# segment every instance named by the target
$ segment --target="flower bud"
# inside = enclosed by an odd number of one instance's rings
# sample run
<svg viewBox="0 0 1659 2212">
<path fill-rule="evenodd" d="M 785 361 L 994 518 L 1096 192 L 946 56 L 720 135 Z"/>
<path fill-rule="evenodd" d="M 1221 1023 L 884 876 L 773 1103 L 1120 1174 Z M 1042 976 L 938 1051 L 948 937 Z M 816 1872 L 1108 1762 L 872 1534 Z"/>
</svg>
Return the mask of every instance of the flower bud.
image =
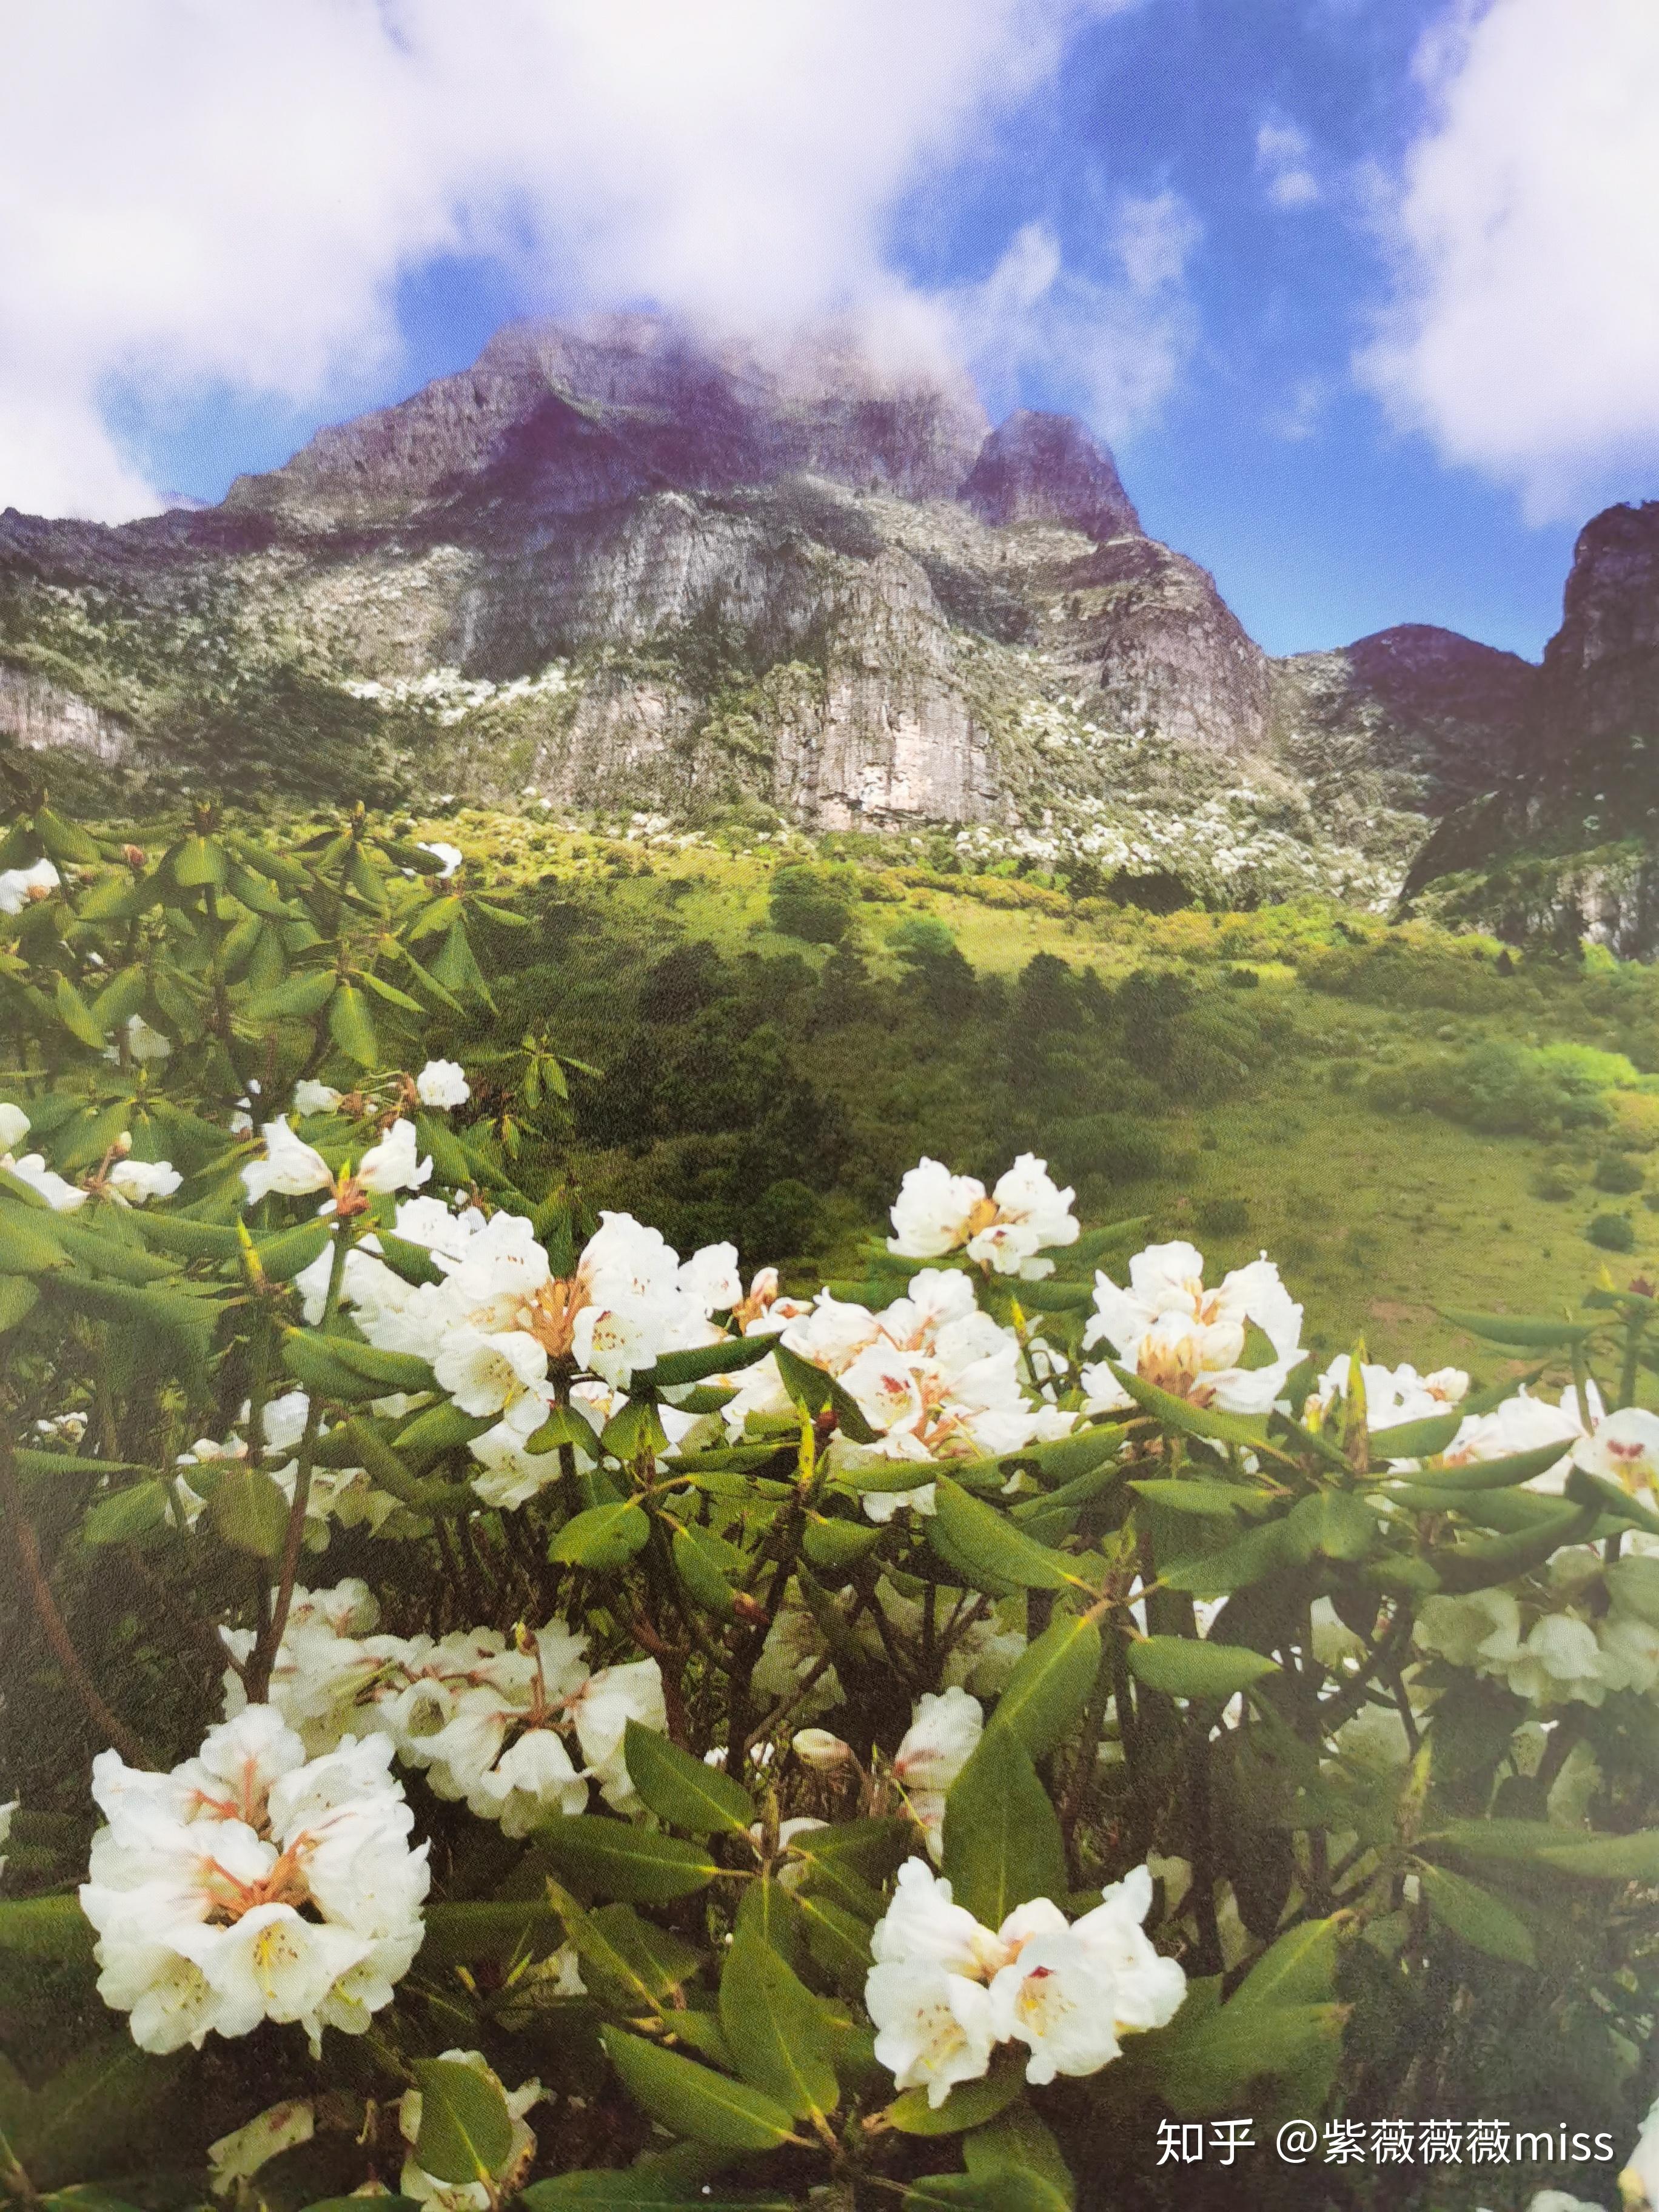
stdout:
<svg viewBox="0 0 1659 2212">
<path fill-rule="evenodd" d="M 830 1774 L 837 1771 L 854 1762 L 854 1755 L 848 1744 L 828 1730 L 819 1728 L 806 1728 L 797 1732 L 792 1738 L 792 1748 L 802 1763 L 813 1771 Z"/>
</svg>

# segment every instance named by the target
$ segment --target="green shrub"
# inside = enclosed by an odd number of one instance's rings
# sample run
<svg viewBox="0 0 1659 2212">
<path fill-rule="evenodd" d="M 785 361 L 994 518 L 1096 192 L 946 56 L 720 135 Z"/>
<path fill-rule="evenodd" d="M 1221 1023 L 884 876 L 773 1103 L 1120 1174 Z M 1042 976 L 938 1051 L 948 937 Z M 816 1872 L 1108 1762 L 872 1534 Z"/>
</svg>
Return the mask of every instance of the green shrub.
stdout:
<svg viewBox="0 0 1659 2212">
<path fill-rule="evenodd" d="M 779 932 L 812 943 L 836 945 L 843 941 L 850 925 L 856 886 L 851 871 L 840 867 L 793 861 L 779 867 L 773 877 L 769 906 L 770 925 Z"/>
<path fill-rule="evenodd" d="M 1624 1195 L 1638 1192 L 1644 1188 L 1645 1178 L 1642 1167 L 1630 1155 L 1616 1152 L 1604 1154 L 1597 1164 L 1593 1179 L 1596 1189 L 1607 1194 Z"/>
<path fill-rule="evenodd" d="M 1585 1233 L 1589 1241 L 1601 1249 L 1628 1254 L 1634 1249 L 1636 1241 L 1634 1227 L 1628 1215 L 1609 1212 L 1595 1217 L 1588 1225 Z"/>
<path fill-rule="evenodd" d="M 1535 1179 L 1532 1188 L 1535 1196 L 1548 1203 L 1564 1203 L 1571 1200 L 1576 1194 L 1576 1186 L 1571 1178 L 1558 1170 L 1547 1170 Z"/>
<path fill-rule="evenodd" d="M 1238 1194 L 1212 1194 L 1200 1200 L 1196 1208 L 1195 1217 L 1198 1226 L 1206 1235 L 1225 1237 L 1241 1236 L 1248 1232 L 1250 1224 L 1250 1212 L 1248 1201 Z"/>
</svg>

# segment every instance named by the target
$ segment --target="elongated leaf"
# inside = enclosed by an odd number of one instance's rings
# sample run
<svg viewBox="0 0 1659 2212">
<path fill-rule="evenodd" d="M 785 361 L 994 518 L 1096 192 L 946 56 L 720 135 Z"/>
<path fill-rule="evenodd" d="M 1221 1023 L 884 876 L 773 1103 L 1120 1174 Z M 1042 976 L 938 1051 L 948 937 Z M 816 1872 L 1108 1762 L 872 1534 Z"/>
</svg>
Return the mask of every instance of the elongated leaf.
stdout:
<svg viewBox="0 0 1659 2212">
<path fill-rule="evenodd" d="M 1224 1644 L 1178 1636 L 1153 1636 L 1130 1644 L 1127 1656 L 1131 1670 L 1146 1686 L 1170 1696 L 1224 1702 L 1277 1669 L 1271 1658 L 1242 1645 Z"/>
<path fill-rule="evenodd" d="M 1266 1437 L 1266 1417 L 1232 1414 L 1197 1405 L 1166 1392 L 1114 1362 L 1106 1363 L 1130 1396 L 1164 1426 L 1206 1438 L 1260 1449 Z"/>
<path fill-rule="evenodd" d="M 576 1515 L 551 1539 L 548 1555 L 550 1561 L 574 1565 L 594 1571 L 614 1570 L 623 1565 L 643 1548 L 650 1534 L 649 1517 L 633 1499 L 597 1505 Z"/>
<path fill-rule="evenodd" d="M 1443 1318 L 1475 1335 L 1498 1344 L 1528 1348 L 1569 1346 L 1583 1341 L 1601 1322 L 1578 1323 L 1548 1317 L 1514 1316 L 1473 1312 L 1458 1309 L 1440 1309 Z"/>
<path fill-rule="evenodd" d="M 954 1898 L 985 1925 L 995 1929 L 1015 1906 L 1036 1897 L 1062 1898 L 1066 1889 L 1065 1853 L 1058 1818 L 1028 1756 L 1009 1732 L 987 1734 L 947 1796 L 944 1835 L 944 1872 L 951 1881 Z"/>
<path fill-rule="evenodd" d="M 968 1568 L 997 1585 L 1054 1589 L 1067 1588 L 1079 1579 L 1064 1557 L 1031 1540 L 994 1507 L 972 1496 L 943 1474 L 937 1482 L 936 1512 L 927 1522 L 929 1537 L 941 1535 L 953 1557 L 946 1563 Z"/>
<path fill-rule="evenodd" d="M 1080 1616 L 1060 1613 L 1024 1653 L 1012 1671 L 992 1717 L 991 1730 L 1009 1730 L 1032 1760 L 1044 1756 L 1078 1721 L 1097 1679 L 1102 1656 L 1102 1638 L 1097 1625 Z"/>
<path fill-rule="evenodd" d="M 1024 2181 L 1034 2179 L 1053 2193 L 1047 2201 L 1050 2212 L 1070 2212 L 1076 2193 L 1073 2178 L 1053 2132 L 1029 2106 L 1017 2103 L 988 2124 L 969 2134 L 963 2145 L 963 2161 L 969 2173 L 979 2177 L 1016 2173 Z"/>
<path fill-rule="evenodd" d="M 676 2134 L 726 2148 L 751 2151 L 770 2150 L 793 2137 L 793 2117 L 781 2103 L 760 2091 L 674 2052 L 609 2026 L 601 2031 L 605 2048 L 625 2088 L 641 2106 Z"/>
<path fill-rule="evenodd" d="M 342 982 L 329 1000 L 329 1029 L 331 1038 L 343 1054 L 365 1068 L 374 1067 L 380 1054 L 374 1023 L 360 989 Z"/>
<path fill-rule="evenodd" d="M 165 1524 L 170 1499 L 169 1486 L 157 1477 L 135 1485 L 98 1500 L 88 1511 L 82 1527 L 82 1541 L 93 1547 L 139 1540 Z"/>
<path fill-rule="evenodd" d="M 331 969 L 312 969 L 290 977 L 271 988 L 253 993 L 239 1008 L 243 1018 L 255 1024 L 285 1018 L 307 1018 L 319 1012 L 333 995 L 337 979 Z"/>
<path fill-rule="evenodd" d="M 558 1941 L 562 1934 L 562 1919 L 544 1898 L 509 1901 L 441 1902 L 427 1905 L 424 1915 L 426 1932 L 420 1955 L 425 1967 L 482 1960 L 510 1958 L 533 1943 L 539 1948 Z"/>
<path fill-rule="evenodd" d="M 829 2053 L 829 2039 L 820 2007 L 783 1958 L 752 1929 L 739 1924 L 728 1950 L 720 1985 L 720 2018 L 728 2046 L 741 2077 L 801 2118 L 826 2117 L 839 2104 L 839 2087 Z"/>
<path fill-rule="evenodd" d="M 504 2171 L 513 2152 L 513 2120 L 500 2085 L 471 2066 L 454 2059 L 416 2060 L 413 2069 L 421 2094 L 421 2119 L 414 2150 L 416 2163 L 437 2179 L 455 2184 L 474 2184 L 490 2180 Z"/>
<path fill-rule="evenodd" d="M 1491 1957 L 1526 1966 L 1536 1965 L 1536 1955 L 1529 1931 L 1516 1914 L 1489 1891 L 1458 1874 L 1425 1861 L 1419 1864 L 1419 1879 L 1433 1917 L 1459 1937 Z"/>
<path fill-rule="evenodd" d="M 220 1462 L 223 1470 L 214 1486 L 208 1513 L 218 1536 L 232 1548 L 265 1560 L 275 1559 L 282 1550 L 289 1516 L 289 1502 L 270 1474 L 246 1462 Z"/>
<path fill-rule="evenodd" d="M 915 2088 L 901 2093 L 885 2109 L 883 2117 L 892 2127 L 907 2135 L 927 2136 L 957 2134 L 987 2124 L 1023 2094 L 1024 2085 L 1024 2064 L 1004 2057 L 981 2079 L 956 2083 L 940 2106 L 931 2106 L 926 2088 Z"/>
<path fill-rule="evenodd" d="M 774 1349 L 775 1338 L 764 1334 L 726 1339 L 710 1345 L 662 1354 L 652 1367 L 636 1371 L 634 1380 L 635 1389 L 657 1392 L 698 1382 L 710 1376 L 736 1371 L 757 1363 Z"/>
<path fill-rule="evenodd" d="M 568 1881 L 592 1897 L 643 1904 L 663 1904 L 706 1887 L 719 1870 L 705 1847 L 601 1816 L 584 1814 L 556 1819 L 538 1832 L 538 1844 Z"/>
<path fill-rule="evenodd" d="M 1231 2001 L 1232 2007 L 1328 2002 L 1334 1998 L 1339 1924 L 1334 1917 L 1306 1921 L 1275 1941 L 1250 1969 L 1249 1974 Z"/>
<path fill-rule="evenodd" d="M 1444 1415 L 1431 1417 L 1370 1431 L 1369 1443 L 1372 1466 L 1379 1466 L 1393 1460 L 1426 1458 L 1444 1449 L 1454 1439 L 1466 1416 L 1462 1408 Z"/>
<path fill-rule="evenodd" d="M 105 1042 L 105 1033 L 94 1019 L 78 990 L 68 977 L 59 975 L 55 989 L 55 1004 L 58 1015 L 64 1026 L 76 1041 L 95 1051 L 101 1051 Z"/>
<path fill-rule="evenodd" d="M 718 1832 L 745 1836 L 757 1814 L 747 1791 L 732 1778 L 682 1751 L 663 1735 L 629 1719 L 624 1734 L 624 1759 L 630 1779 L 645 1805 L 667 1824 L 699 1837 Z"/>
<path fill-rule="evenodd" d="M 777 1339 L 769 1340 L 785 1388 L 793 1401 L 811 1414 L 833 1413 L 838 1429 L 853 1442 L 865 1443 L 875 1443 L 878 1432 L 871 1426 L 849 1394 L 823 1370 L 798 1356 Z"/>
</svg>

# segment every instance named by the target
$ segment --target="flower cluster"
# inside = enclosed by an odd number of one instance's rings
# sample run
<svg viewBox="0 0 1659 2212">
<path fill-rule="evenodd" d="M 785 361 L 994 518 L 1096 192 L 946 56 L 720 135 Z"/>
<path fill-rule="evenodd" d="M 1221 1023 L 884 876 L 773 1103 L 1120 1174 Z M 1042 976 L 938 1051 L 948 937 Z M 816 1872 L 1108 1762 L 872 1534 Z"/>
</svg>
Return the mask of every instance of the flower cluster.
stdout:
<svg viewBox="0 0 1659 2212">
<path fill-rule="evenodd" d="M 1165 2025 L 1186 1996 L 1186 1978 L 1179 1963 L 1158 1955 L 1143 1930 L 1152 1893 L 1152 1875 L 1144 1865 L 1103 1892 L 1103 1903 L 1073 1923 L 1051 1899 L 1038 1898 L 1017 1907 L 994 1932 L 952 1900 L 951 1885 L 918 1858 L 900 1867 L 894 1899 L 871 1937 L 873 1965 L 866 1982 L 866 2006 L 876 2027 L 875 2054 L 901 2088 L 926 2088 L 929 2106 L 942 2106 L 954 2084 L 985 2075 L 996 2046 L 1014 2041 L 1027 2046 L 1026 2080 L 1034 2084 L 1092 2074 L 1121 2055 L 1122 2035 Z"/>
<path fill-rule="evenodd" d="M 1291 1300 L 1275 1266 L 1266 1256 L 1228 1273 L 1217 1288 L 1206 1288 L 1203 1255 L 1189 1243 L 1176 1242 L 1146 1248 L 1131 1261 L 1127 1290 L 1102 1272 L 1096 1276 L 1095 1311 L 1085 1331 L 1085 1348 L 1103 1342 L 1111 1346 L 1116 1363 L 1172 1395 L 1237 1414 L 1266 1413 L 1282 1393 L 1291 1372 L 1305 1357 L 1299 1342 L 1304 1309 Z M 1083 1370 L 1082 1380 L 1092 1408 L 1120 1410 L 1133 1402 L 1105 1361 Z"/>
<path fill-rule="evenodd" d="M 1659 1687 L 1659 1559 L 1635 1552 L 1608 1563 L 1593 1550 L 1575 1547 L 1556 1553 L 1540 1583 L 1427 1599 L 1415 1624 L 1415 1639 L 1423 1650 L 1456 1666 L 1504 1682 L 1512 1693 L 1541 1706 L 1602 1704 L 1610 1693 L 1628 1690 L 1644 1695 Z"/>
<path fill-rule="evenodd" d="M 116 1138 L 105 1164 L 87 1184 L 72 1183 L 47 1166 L 44 1155 L 37 1152 L 16 1156 L 16 1148 L 28 1134 L 31 1125 L 27 1115 L 14 1103 L 0 1103 L 0 1167 L 33 1189 L 56 1212 L 75 1212 L 95 1192 L 119 1204 L 142 1206 L 153 1198 L 171 1196 L 179 1187 L 183 1177 L 167 1161 L 150 1162 L 132 1158 L 131 1134 L 124 1132 Z"/>
<path fill-rule="evenodd" d="M 839 1436 L 831 1443 L 832 1460 L 839 1468 L 867 1468 L 886 1460 L 920 1463 L 1010 1453 L 1069 1433 L 1076 1414 L 1028 1395 L 1020 1378 L 1020 1346 L 1015 1334 L 978 1309 L 972 1278 L 959 1271 L 925 1269 L 910 1279 L 906 1295 L 878 1312 L 824 1292 L 780 1330 L 782 1346 L 836 1377 L 877 1437 L 864 1445 Z M 744 1370 L 723 1413 L 734 1436 L 751 1415 L 785 1413 L 792 1403 L 775 1358 Z M 866 1492 L 865 1509 L 877 1521 L 887 1520 L 901 1504 L 931 1511 L 934 1489 L 930 1484 L 906 1490 Z M 764 1325 L 777 1328 L 777 1305 Z"/>
<path fill-rule="evenodd" d="M 1048 1174 L 1046 1163 L 1029 1153 L 1021 1155 L 987 1195 L 983 1184 L 969 1176 L 954 1175 L 942 1164 L 926 1157 L 904 1176 L 898 1198 L 890 1212 L 895 1234 L 888 1241 L 889 1252 L 904 1258 L 936 1259 L 963 1248 L 969 1259 L 988 1271 L 1036 1281 L 1053 1273 L 1054 1261 L 1038 1256 L 1047 1249 L 1067 1246 L 1076 1242 L 1080 1227 L 1071 1210 L 1075 1192 L 1059 1189 Z"/>
<path fill-rule="evenodd" d="M 662 1732 L 667 1725 L 661 1674 L 654 1657 L 589 1671 L 581 1659 L 587 1641 L 557 1620 L 510 1638 L 489 1627 L 407 1638 L 374 1632 L 379 1607 L 365 1584 L 351 1578 L 325 1592 L 296 1590 L 272 1675 L 270 1701 L 309 1749 L 322 1753 L 352 1731 L 384 1736 L 405 1764 L 423 1770 L 434 1792 L 501 1825 L 507 1837 L 520 1838 L 547 1820 L 586 1808 L 592 1783 L 615 1811 L 630 1812 L 637 1802 L 622 1753 L 628 1721 Z M 252 1646 L 250 1632 L 231 1632 L 226 1640 L 238 1658 Z M 227 1706 L 234 1712 L 242 1694 L 234 1671 L 226 1677 Z M 586 1764 L 579 1769 L 566 1746 L 573 1737 Z"/>
<path fill-rule="evenodd" d="M 325 2026 L 361 2034 L 410 1965 L 423 1936 L 421 1909 L 428 1883 L 425 1847 L 410 1848 L 411 1817 L 400 1785 L 388 1776 L 389 1741 L 344 1737 L 334 1750 L 314 1759 L 275 1707 L 254 1705 L 209 1732 L 198 1755 L 162 1775 L 131 1768 L 112 1750 L 94 1760 L 92 1791 L 107 1824 L 95 1835 L 81 1905 L 98 1934 L 99 1992 L 107 2005 L 129 2014 L 133 2040 L 152 2052 L 201 2045 L 209 2032 L 240 2037 L 265 2019 L 302 2024 L 316 2051 Z"/>
</svg>

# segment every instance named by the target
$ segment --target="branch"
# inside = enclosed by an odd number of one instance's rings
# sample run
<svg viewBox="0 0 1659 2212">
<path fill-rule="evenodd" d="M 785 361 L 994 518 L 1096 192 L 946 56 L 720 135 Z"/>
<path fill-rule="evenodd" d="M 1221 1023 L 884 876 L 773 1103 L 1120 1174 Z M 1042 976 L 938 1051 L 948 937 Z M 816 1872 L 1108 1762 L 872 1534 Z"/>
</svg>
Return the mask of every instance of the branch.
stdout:
<svg viewBox="0 0 1659 2212">
<path fill-rule="evenodd" d="M 35 1531 L 26 1513 L 15 1469 L 9 1440 L 0 1436 L 0 1507 L 15 1532 L 16 1547 L 39 1621 L 50 1647 L 98 1730 L 130 1765 L 143 1768 L 152 1765 L 149 1753 L 104 1701 L 76 1649 L 54 1598 L 42 1562 Z"/>
</svg>

